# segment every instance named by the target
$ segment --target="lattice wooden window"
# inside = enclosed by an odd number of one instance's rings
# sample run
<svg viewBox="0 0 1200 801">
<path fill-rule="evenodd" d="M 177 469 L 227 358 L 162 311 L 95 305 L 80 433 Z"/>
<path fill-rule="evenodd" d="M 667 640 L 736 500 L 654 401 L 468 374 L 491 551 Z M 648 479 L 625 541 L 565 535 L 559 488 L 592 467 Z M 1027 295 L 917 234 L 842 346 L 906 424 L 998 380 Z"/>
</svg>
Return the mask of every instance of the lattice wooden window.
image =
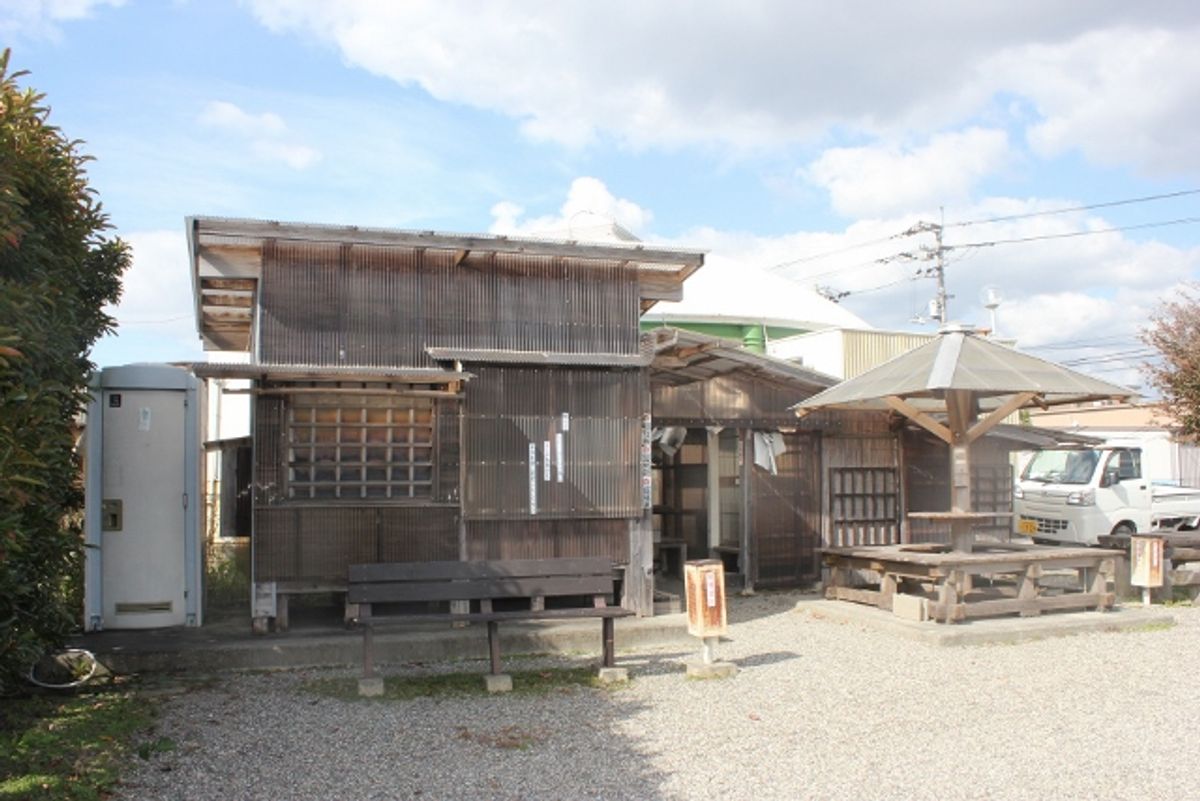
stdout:
<svg viewBox="0 0 1200 801">
<path fill-rule="evenodd" d="M 290 398 L 286 420 L 288 497 L 294 499 L 427 499 L 433 497 L 435 440 L 434 409 L 431 399 L 389 396 L 299 395 Z"/>
<path fill-rule="evenodd" d="M 831 515 L 833 524 L 894 524 L 899 522 L 899 504 L 897 472 L 894 468 L 830 468 L 830 489 Z"/>
</svg>

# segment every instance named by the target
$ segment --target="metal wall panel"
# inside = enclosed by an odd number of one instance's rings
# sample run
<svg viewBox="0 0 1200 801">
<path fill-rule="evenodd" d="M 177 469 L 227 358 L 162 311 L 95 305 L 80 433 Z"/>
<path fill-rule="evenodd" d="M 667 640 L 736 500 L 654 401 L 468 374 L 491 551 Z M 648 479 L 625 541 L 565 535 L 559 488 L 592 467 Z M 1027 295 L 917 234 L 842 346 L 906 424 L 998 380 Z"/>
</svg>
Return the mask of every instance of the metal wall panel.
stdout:
<svg viewBox="0 0 1200 801">
<path fill-rule="evenodd" d="M 844 379 L 853 378 L 902 354 L 927 343 L 932 339 L 934 335 L 914 333 L 878 332 L 858 330 L 844 330 L 843 338 Z"/>
<path fill-rule="evenodd" d="M 575 519 L 571 520 L 471 521 L 466 522 L 467 542 L 467 558 L 473 560 L 518 559 L 601 556 L 611 557 L 616 563 L 627 563 L 629 547 L 629 521 L 622 519 Z"/>
<path fill-rule="evenodd" d="M 461 497 L 466 519 L 634 517 L 641 515 L 640 448 L 646 394 L 644 372 L 635 370 L 527 369 L 480 367 L 468 388 L 464 409 L 464 484 Z"/>
<path fill-rule="evenodd" d="M 576 260 L 544 256 L 463 254 L 364 245 L 276 242 L 265 248 L 261 293 L 260 360 L 265 364 L 432 367 L 426 347 L 497 349 L 540 352 L 637 354 L 639 295 L 636 267 L 618 262 L 584 264 Z"/>
</svg>

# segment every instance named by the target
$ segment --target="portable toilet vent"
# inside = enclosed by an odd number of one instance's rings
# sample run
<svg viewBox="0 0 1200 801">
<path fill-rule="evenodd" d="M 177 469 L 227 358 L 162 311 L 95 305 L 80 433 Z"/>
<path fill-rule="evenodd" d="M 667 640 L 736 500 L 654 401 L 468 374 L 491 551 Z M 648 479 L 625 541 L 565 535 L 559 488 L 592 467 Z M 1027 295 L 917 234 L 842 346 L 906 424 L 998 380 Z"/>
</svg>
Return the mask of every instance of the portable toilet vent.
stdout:
<svg viewBox="0 0 1200 801">
<path fill-rule="evenodd" d="M 185 369 L 164 365 L 132 365 L 102 369 L 93 382 L 86 429 L 85 580 L 85 630 L 155 628 L 201 624 L 202 566 L 199 422 L 201 410 L 200 382 Z"/>
</svg>

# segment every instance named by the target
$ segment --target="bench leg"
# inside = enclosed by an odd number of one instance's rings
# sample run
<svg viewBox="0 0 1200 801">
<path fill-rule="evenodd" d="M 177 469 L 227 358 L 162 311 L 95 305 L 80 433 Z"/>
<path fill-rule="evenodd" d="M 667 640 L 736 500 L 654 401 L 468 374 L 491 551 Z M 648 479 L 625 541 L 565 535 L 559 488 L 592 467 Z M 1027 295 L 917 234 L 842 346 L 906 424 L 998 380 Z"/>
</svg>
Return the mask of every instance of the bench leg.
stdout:
<svg viewBox="0 0 1200 801">
<path fill-rule="evenodd" d="M 498 621 L 488 621 L 487 623 L 491 669 L 490 671 L 492 675 L 499 675 L 501 672 L 500 657 L 500 644 L 498 632 Z"/>
<path fill-rule="evenodd" d="M 368 622 L 363 629 L 363 678 L 374 678 L 373 637 L 373 628 Z"/>
<path fill-rule="evenodd" d="M 615 653 L 614 618 L 602 618 L 603 660 L 603 666 L 611 668 L 615 666 Z"/>
</svg>

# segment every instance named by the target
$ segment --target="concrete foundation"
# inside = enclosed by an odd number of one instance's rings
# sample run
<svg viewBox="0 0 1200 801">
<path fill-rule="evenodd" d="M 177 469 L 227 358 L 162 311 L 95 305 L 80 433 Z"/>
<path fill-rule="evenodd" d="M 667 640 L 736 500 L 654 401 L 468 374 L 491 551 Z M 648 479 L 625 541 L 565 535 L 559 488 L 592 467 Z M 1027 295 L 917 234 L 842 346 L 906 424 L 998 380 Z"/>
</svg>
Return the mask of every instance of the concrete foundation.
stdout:
<svg viewBox="0 0 1200 801">
<path fill-rule="evenodd" d="M 629 677 L 627 668 L 613 667 L 601 667 L 598 673 L 598 681 L 604 685 L 609 685 L 628 681 Z"/>
<path fill-rule="evenodd" d="M 1122 605 L 1109 612 L 1094 611 L 1049 613 L 1034 617 L 1008 616 L 974 619 L 965 622 L 948 624 L 927 620 L 922 622 L 906 619 L 896 614 L 867 605 L 835 600 L 813 600 L 797 603 L 796 610 L 814 618 L 838 624 L 850 624 L 880 631 L 902 638 L 939 646 L 997 644 L 1009 644 L 1091 632 L 1132 630 L 1174 625 L 1175 619 L 1170 613 L 1159 608 Z"/>
<path fill-rule="evenodd" d="M 721 679 L 730 678 L 736 675 L 738 671 L 737 666 L 729 662 L 709 662 L 697 661 L 688 663 L 686 669 L 687 677 L 693 679 Z"/>
<path fill-rule="evenodd" d="M 377 676 L 368 678 L 359 678 L 358 683 L 358 694 L 362 697 L 379 697 L 383 695 L 384 689 L 384 682 L 382 677 Z"/>
<path fill-rule="evenodd" d="M 484 676 L 485 687 L 488 693 L 504 693 L 511 692 L 513 688 L 512 679 L 510 675 L 506 674 L 488 674 Z"/>
</svg>

